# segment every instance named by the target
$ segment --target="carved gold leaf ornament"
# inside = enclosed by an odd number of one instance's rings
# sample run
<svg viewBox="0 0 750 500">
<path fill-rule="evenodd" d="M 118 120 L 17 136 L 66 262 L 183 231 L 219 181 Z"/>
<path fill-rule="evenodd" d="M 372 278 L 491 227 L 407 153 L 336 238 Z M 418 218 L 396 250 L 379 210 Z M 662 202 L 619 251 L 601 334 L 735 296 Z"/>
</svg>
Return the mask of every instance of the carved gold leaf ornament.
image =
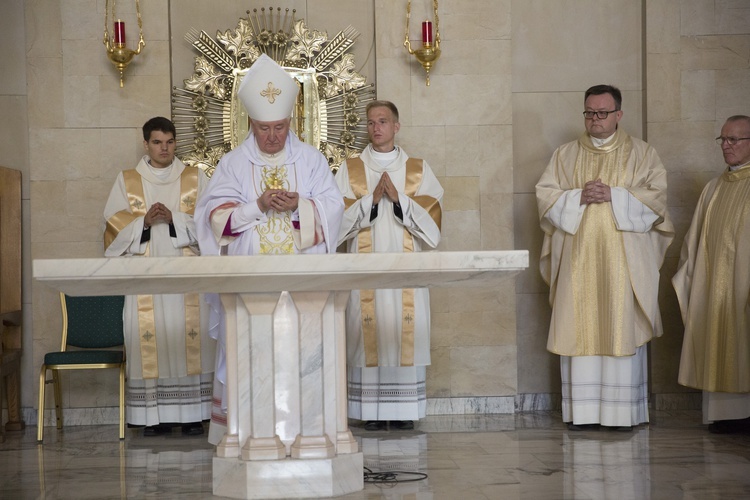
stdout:
<svg viewBox="0 0 750 500">
<path fill-rule="evenodd" d="M 184 37 L 201 54 L 196 56 L 193 75 L 184 80 L 184 88 L 173 87 L 172 96 L 172 114 L 180 139 L 176 153 L 185 164 L 200 167 L 210 176 L 222 156 L 243 141 L 249 130 L 248 114 L 235 95 L 242 77 L 263 52 L 271 57 L 299 82 L 300 93 L 291 126 L 300 139 L 317 147 L 324 155 L 334 172 L 345 159 L 358 156 L 368 142 L 365 115 L 365 106 L 375 98 L 374 85 L 366 83 L 366 78 L 357 72 L 354 57 L 349 51 L 359 34 L 351 25 L 329 40 L 326 32 L 308 29 L 304 20 L 294 20 L 295 10 L 275 8 L 246 11 L 247 17 L 240 17 L 235 29 L 217 30 L 215 40 L 205 32 L 193 29 Z M 278 90 L 271 83 L 262 94 L 272 102 L 278 95 Z"/>
</svg>

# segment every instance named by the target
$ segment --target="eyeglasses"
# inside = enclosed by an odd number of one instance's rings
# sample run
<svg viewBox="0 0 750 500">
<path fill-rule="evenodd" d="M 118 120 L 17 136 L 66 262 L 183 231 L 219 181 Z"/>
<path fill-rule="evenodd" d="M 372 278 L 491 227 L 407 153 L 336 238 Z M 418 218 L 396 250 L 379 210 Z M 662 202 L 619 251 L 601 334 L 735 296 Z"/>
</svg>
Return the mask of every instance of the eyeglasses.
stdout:
<svg viewBox="0 0 750 500">
<path fill-rule="evenodd" d="M 606 119 L 610 113 L 614 113 L 620 110 L 612 110 L 610 111 L 584 111 L 583 114 L 586 119 L 593 119 L 595 115 L 598 119 Z"/>
<path fill-rule="evenodd" d="M 740 141 L 746 140 L 750 140 L 750 137 L 741 138 L 731 137 L 724 137 L 720 136 L 715 139 L 716 143 L 720 146 L 722 146 L 725 141 L 731 146 L 735 145 Z"/>
</svg>

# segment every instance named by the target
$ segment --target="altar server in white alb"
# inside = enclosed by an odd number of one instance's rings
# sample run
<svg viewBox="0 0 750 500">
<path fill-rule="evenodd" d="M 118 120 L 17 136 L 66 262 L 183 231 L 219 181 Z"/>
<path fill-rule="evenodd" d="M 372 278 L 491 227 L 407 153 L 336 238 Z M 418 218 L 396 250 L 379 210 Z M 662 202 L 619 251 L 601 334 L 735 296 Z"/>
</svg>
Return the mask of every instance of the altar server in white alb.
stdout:
<svg viewBox="0 0 750 500">
<path fill-rule="evenodd" d="M 173 424 L 181 424 L 183 434 L 194 435 L 203 433 L 202 421 L 210 417 L 212 384 L 215 359 L 215 341 L 208 336 L 208 308 L 199 293 L 184 294 L 127 296 L 125 301 L 124 322 L 127 356 L 126 420 L 130 425 L 145 426 L 144 435 L 157 435 L 171 432 Z M 193 213 L 197 198 L 209 180 L 201 169 L 184 165 L 175 155 L 175 126 L 166 117 L 154 117 L 143 126 L 144 147 L 147 153 L 134 169 L 120 172 L 109 196 L 104 212 L 106 228 L 104 235 L 105 257 L 163 257 L 194 256 L 199 254 Z"/>
<path fill-rule="evenodd" d="M 205 255 L 253 255 L 264 254 L 335 253 L 343 209 L 343 202 L 325 157 L 315 148 L 299 140 L 290 128 L 292 112 L 297 99 L 298 83 L 267 55 L 263 55 L 252 64 L 237 92 L 251 119 L 251 133 L 240 145 L 221 159 L 196 208 L 196 221 L 201 251 Z M 212 421 L 208 440 L 215 445 L 219 442 L 226 430 L 226 408 L 224 395 L 226 378 L 224 330 L 214 321 L 210 333 L 218 338 L 218 351 Z M 221 318 L 220 302 L 210 299 L 213 317 Z"/>
<path fill-rule="evenodd" d="M 414 421 L 426 415 L 426 366 L 430 364 L 430 312 L 429 289 L 402 289 L 356 290 L 352 292 L 347 311 L 347 336 L 349 417 L 365 421 L 366 430 L 391 429 L 413 429 Z M 370 143 L 358 158 L 348 159 L 337 172 L 336 181 L 347 205 L 338 241 L 345 242 L 349 253 L 394 252 L 417 252 L 434 248 L 440 243 L 443 189 L 426 161 L 409 157 L 403 149 L 395 145 L 395 135 L 400 127 L 398 109 L 390 101 L 374 101 L 367 105 L 367 124 Z"/>
</svg>

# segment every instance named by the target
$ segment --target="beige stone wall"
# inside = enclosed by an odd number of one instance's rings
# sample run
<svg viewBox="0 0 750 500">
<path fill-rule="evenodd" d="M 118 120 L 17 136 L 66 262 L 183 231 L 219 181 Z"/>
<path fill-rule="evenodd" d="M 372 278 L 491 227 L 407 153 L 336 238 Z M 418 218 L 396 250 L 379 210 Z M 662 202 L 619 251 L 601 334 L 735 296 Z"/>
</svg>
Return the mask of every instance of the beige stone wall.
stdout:
<svg viewBox="0 0 750 500">
<path fill-rule="evenodd" d="M 541 240 L 533 189 L 554 148 L 582 132 L 582 92 L 593 83 L 610 82 L 624 90 L 624 128 L 654 144 L 670 173 L 670 208 L 681 239 L 702 185 L 722 167 L 720 153 L 712 141 L 727 115 L 748 112 L 750 8 L 746 2 L 702 0 L 492 0 L 440 2 L 442 55 L 426 88 L 423 70 L 403 49 L 405 3 L 401 0 L 358 0 L 358 7 L 333 0 L 293 0 L 287 4 L 308 15 L 308 24 L 333 33 L 352 23 L 362 34 L 356 59 L 377 77 L 379 97 L 396 101 L 403 119 L 399 141 L 410 154 L 428 159 L 446 189 L 442 250 L 530 249 L 531 269 L 495 291 L 437 290 L 433 292 L 433 363 L 428 372 L 429 398 L 559 393 L 557 359 L 544 350 L 548 320 L 547 289 L 538 274 L 537 262 Z M 190 0 L 150 0 L 142 3 L 147 48 L 128 71 L 123 90 L 101 44 L 104 0 L 6 0 L 0 20 L 0 64 L 0 164 L 23 170 L 25 347 L 22 404 L 34 414 L 37 374 L 44 352 L 57 348 L 60 320 L 57 294 L 31 281 L 31 258 L 101 256 L 101 211 L 117 171 L 132 167 L 142 154 L 139 126 L 152 115 L 170 115 L 170 89 L 191 73 L 192 63 L 179 56 L 189 50 L 182 33 L 187 24 L 203 29 L 229 29 L 253 2 L 210 2 L 213 14 L 221 17 L 215 26 L 203 26 L 205 13 L 189 23 L 189 12 L 201 12 L 209 2 Z M 663 274 L 662 301 L 667 334 L 652 344 L 652 385 L 659 396 L 681 392 L 675 382 L 682 328 L 668 280 L 676 265 L 680 241 L 672 246 Z M 66 379 L 65 406 L 77 408 L 116 405 L 115 374 L 92 379 L 84 376 Z M 419 25 L 432 3 L 413 1 L 412 39 L 419 39 Z M 137 38 L 132 4 L 118 1 L 131 43 Z M 371 20 L 358 27 L 363 11 Z"/>
</svg>

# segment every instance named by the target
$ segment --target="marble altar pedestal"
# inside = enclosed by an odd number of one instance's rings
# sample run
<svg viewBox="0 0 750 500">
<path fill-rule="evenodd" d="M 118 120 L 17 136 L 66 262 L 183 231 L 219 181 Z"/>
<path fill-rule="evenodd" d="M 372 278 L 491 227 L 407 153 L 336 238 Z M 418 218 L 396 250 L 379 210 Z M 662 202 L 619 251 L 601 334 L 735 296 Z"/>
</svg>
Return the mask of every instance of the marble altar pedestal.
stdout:
<svg viewBox="0 0 750 500">
<path fill-rule="evenodd" d="M 481 252 L 428 252 L 409 254 L 349 254 L 235 257 L 200 257 L 34 260 L 34 278 L 70 295 L 152 294 L 198 292 L 220 294 L 226 325 L 227 395 L 227 428 L 213 461 L 214 495 L 237 498 L 291 498 L 337 496 L 363 489 L 363 459 L 347 423 L 345 311 L 350 289 L 493 286 L 528 266 L 528 251 L 489 251 Z"/>
</svg>

